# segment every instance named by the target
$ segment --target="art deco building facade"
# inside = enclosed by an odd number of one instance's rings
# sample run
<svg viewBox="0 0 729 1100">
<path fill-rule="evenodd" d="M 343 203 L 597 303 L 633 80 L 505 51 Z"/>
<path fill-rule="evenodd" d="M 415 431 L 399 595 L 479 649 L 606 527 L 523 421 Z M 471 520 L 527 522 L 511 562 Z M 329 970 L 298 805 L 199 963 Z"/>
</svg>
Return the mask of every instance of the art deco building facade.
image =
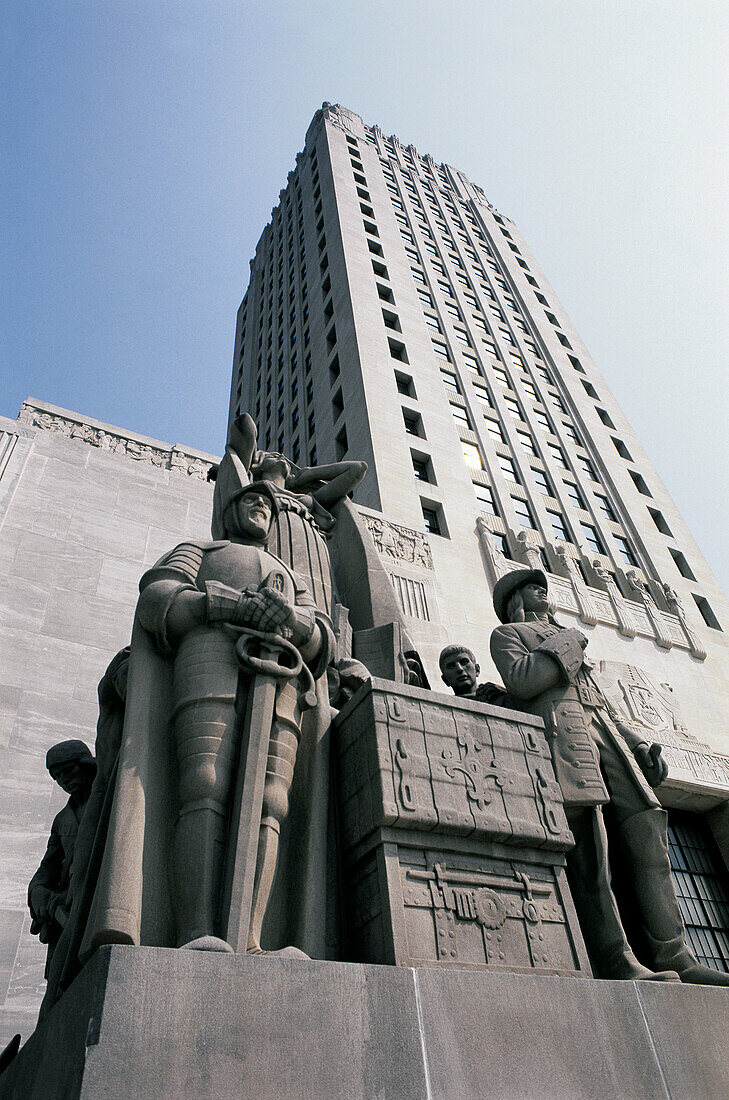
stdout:
<svg viewBox="0 0 729 1100">
<path fill-rule="evenodd" d="M 675 845 L 708 820 L 726 859 L 729 854 L 729 646 L 729 605 L 676 507 L 517 229 L 462 173 L 404 146 L 341 106 L 324 105 L 312 121 L 301 153 L 259 242 L 237 324 L 230 416 L 249 410 L 258 424 L 261 447 L 284 452 L 302 466 L 351 457 L 367 459 L 369 474 L 355 496 L 385 562 L 434 686 L 439 683 L 437 657 L 443 644 L 459 641 L 474 649 L 486 679 L 496 679 L 487 642 L 496 622 L 489 595 L 497 578 L 509 569 L 536 564 L 547 571 L 556 612 L 566 625 L 577 625 L 589 636 L 589 652 L 615 709 L 664 746 L 672 775 L 660 792 L 665 805 L 702 815 L 692 819 L 673 814 Z M 714 908 L 712 940 L 702 954 L 728 957 L 727 913 Z M 703 886 L 685 879 L 686 914 Z M 688 859 L 675 850 L 676 867 Z"/>
</svg>

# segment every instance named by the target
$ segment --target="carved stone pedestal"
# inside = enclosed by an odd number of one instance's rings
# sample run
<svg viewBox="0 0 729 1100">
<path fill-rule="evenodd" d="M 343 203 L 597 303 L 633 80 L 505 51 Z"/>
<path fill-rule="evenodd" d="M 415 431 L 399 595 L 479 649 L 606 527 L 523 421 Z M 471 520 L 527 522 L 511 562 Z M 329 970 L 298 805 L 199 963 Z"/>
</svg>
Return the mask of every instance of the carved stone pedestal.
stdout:
<svg viewBox="0 0 729 1100">
<path fill-rule="evenodd" d="M 590 976 L 590 969 L 564 872 L 565 854 L 572 843 L 540 718 L 376 679 L 363 686 L 336 718 L 337 789 L 339 793 L 348 957 L 361 962 L 470 967 Z"/>
<path fill-rule="evenodd" d="M 595 1098 L 723 1100 L 729 1078 L 729 990 L 658 983 L 586 981 L 573 978 L 436 968 L 417 969 L 119 946 L 100 949 L 0 1078 L 0 1100 L 371 1100 L 462 1100 L 591 1100 Z"/>
</svg>

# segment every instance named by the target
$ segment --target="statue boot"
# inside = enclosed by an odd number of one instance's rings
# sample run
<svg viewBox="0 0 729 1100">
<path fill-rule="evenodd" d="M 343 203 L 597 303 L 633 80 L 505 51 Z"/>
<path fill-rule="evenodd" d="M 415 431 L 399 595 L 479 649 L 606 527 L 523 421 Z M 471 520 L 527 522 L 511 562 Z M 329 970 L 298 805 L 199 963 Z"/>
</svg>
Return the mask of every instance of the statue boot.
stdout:
<svg viewBox="0 0 729 1100">
<path fill-rule="evenodd" d="M 271 892 L 277 865 L 281 826 L 288 814 L 289 800 L 300 735 L 300 715 L 295 684 L 289 682 L 282 685 L 278 691 L 266 765 L 261 821 L 259 833 L 250 922 L 246 952 L 250 954 L 266 954 L 261 945 L 262 926 Z"/>
<path fill-rule="evenodd" d="M 177 927 L 178 945 L 192 950 L 233 951 L 230 946 L 216 935 L 218 899 L 226 828 L 226 821 L 214 808 L 202 807 L 183 811 L 176 825 L 174 841 L 174 878 L 173 901 Z"/>
<path fill-rule="evenodd" d="M 600 978 L 618 980 L 678 981 L 678 975 L 669 969 L 653 972 L 642 965 L 631 950 L 624 931 L 612 889 L 607 854 L 607 841 L 602 815 L 599 811 L 579 811 L 568 815 L 569 824 L 576 841 L 575 847 L 568 855 L 567 866 L 568 878 L 580 925 L 591 960 Z"/>
<path fill-rule="evenodd" d="M 649 946 L 653 964 L 658 967 L 675 970 L 683 983 L 729 986 L 729 974 L 700 964 L 687 945 L 684 926 L 670 869 L 665 812 L 653 809 L 644 811 L 631 817 L 620 826 L 619 834 L 627 865 L 631 872 L 646 942 Z"/>
</svg>

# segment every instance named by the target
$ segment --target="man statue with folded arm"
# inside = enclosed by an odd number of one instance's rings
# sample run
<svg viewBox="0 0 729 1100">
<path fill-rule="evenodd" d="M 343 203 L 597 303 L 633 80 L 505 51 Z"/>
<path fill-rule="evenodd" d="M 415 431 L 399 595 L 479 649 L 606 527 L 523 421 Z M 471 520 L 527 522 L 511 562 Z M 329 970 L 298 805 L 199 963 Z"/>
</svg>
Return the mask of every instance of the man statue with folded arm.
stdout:
<svg viewBox="0 0 729 1100">
<path fill-rule="evenodd" d="M 587 639 L 577 628 L 562 628 L 549 613 L 546 575 L 540 570 L 519 569 L 500 578 L 493 591 L 494 608 L 502 625 L 491 636 L 491 655 L 507 689 L 520 708 L 543 718 L 575 845 L 567 862 L 568 878 L 586 944 L 597 973 L 602 978 L 672 980 L 698 984 L 729 985 L 729 975 L 700 964 L 688 948 L 670 870 L 665 813 L 652 790 L 665 780 L 668 771 L 659 745 L 650 744 L 612 713 L 584 658 Z M 617 843 L 636 897 L 639 918 L 653 971 L 640 964 L 628 942 L 611 885 L 603 807 L 614 824 L 613 843 Z M 631 753 L 640 771 L 632 765 Z"/>
</svg>

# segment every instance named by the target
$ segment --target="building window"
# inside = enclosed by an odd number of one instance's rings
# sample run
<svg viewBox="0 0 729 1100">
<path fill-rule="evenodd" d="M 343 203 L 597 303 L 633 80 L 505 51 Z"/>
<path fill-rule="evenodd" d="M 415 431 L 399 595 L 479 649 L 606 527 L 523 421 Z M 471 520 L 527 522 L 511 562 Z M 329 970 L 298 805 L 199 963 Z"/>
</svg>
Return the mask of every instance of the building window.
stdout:
<svg viewBox="0 0 729 1100">
<path fill-rule="evenodd" d="M 554 497 L 554 493 L 550 482 L 546 474 L 540 470 L 532 468 L 532 474 L 535 482 L 540 492 L 545 495 Z"/>
<path fill-rule="evenodd" d="M 685 578 L 692 580 L 696 580 L 695 576 L 683 554 L 679 551 L 673 548 L 669 547 L 669 551 L 680 574 Z"/>
<path fill-rule="evenodd" d="M 435 484 L 435 479 L 432 468 L 432 464 L 429 456 L 422 453 L 411 451 L 411 456 L 414 473 L 417 479 L 431 484 Z"/>
<path fill-rule="evenodd" d="M 566 481 L 564 483 L 566 494 L 575 507 L 585 510 L 585 503 L 579 490 L 576 484 Z"/>
<path fill-rule="evenodd" d="M 337 460 L 340 461 L 344 459 L 348 449 L 348 444 L 346 428 L 344 425 L 336 437 L 335 445 Z"/>
<path fill-rule="evenodd" d="M 498 549 L 504 557 L 513 561 L 506 536 L 507 535 L 492 532 L 491 537 Z"/>
<path fill-rule="evenodd" d="M 416 412 L 403 408 L 402 410 L 406 433 L 425 439 L 425 435 L 420 415 Z"/>
<path fill-rule="evenodd" d="M 441 376 L 444 386 L 451 392 L 459 396 L 460 391 L 456 376 L 448 371 L 441 369 Z"/>
<path fill-rule="evenodd" d="M 632 461 L 632 457 L 623 441 L 615 437 L 611 437 L 615 447 L 621 457 L 628 461 Z"/>
<path fill-rule="evenodd" d="M 629 542 L 625 537 L 616 535 L 615 539 L 618 545 L 620 555 L 626 563 L 633 567 L 637 566 L 638 562 L 636 557 Z"/>
<path fill-rule="evenodd" d="M 577 463 L 589 479 L 597 483 L 598 481 L 594 468 L 589 460 L 577 454 L 576 459 Z"/>
<path fill-rule="evenodd" d="M 567 422 L 563 422 L 564 431 L 568 438 L 577 446 L 582 446 L 582 441 L 579 435 L 573 425 Z"/>
<path fill-rule="evenodd" d="M 581 523 L 582 532 L 585 540 L 591 549 L 597 553 L 602 555 L 605 551 L 596 528 L 592 524 Z"/>
<path fill-rule="evenodd" d="M 499 514 L 492 489 L 488 486 L 474 484 L 475 493 L 481 511 L 494 516 L 498 516 Z"/>
<path fill-rule="evenodd" d="M 672 537 L 672 533 L 665 519 L 660 511 L 649 507 L 648 510 L 658 530 L 665 535 Z"/>
<path fill-rule="evenodd" d="M 569 468 L 564 455 L 562 448 L 555 444 L 548 442 L 547 445 L 552 456 L 559 466 L 565 469 Z"/>
<path fill-rule="evenodd" d="M 504 396 L 503 400 L 509 413 L 514 419 L 523 420 L 523 416 L 519 404 L 517 400 L 509 396 Z"/>
<path fill-rule="evenodd" d="M 706 625 L 713 629 L 721 631 L 723 630 L 711 607 L 705 597 L 693 594 L 693 598 L 702 617 Z"/>
<path fill-rule="evenodd" d="M 472 432 L 472 425 L 470 419 L 466 410 L 459 405 L 450 404 L 451 412 L 459 427 Z"/>
<path fill-rule="evenodd" d="M 421 501 L 422 510 L 424 525 L 427 532 L 434 535 L 445 536 L 446 533 L 442 510 L 439 506 Z"/>
<path fill-rule="evenodd" d="M 415 400 L 416 396 L 412 377 L 403 373 L 396 371 L 395 374 L 397 389 L 400 394 L 407 396 Z"/>
<path fill-rule="evenodd" d="M 383 321 L 386 327 L 397 332 L 401 332 L 402 330 L 399 318 L 397 315 L 388 310 L 382 309 Z"/>
<path fill-rule="evenodd" d="M 493 408 L 493 402 L 487 388 L 481 382 L 472 381 L 473 389 L 477 400 L 485 407 Z"/>
<path fill-rule="evenodd" d="M 538 457 L 538 453 L 532 438 L 528 433 L 517 430 L 517 435 L 519 442 L 524 449 L 533 456 Z"/>
<path fill-rule="evenodd" d="M 726 870 L 710 829 L 700 816 L 670 810 L 668 824 L 668 840 L 671 869 L 689 944 L 698 960 L 705 965 L 723 972 L 729 971 L 729 883 Z"/>
<path fill-rule="evenodd" d="M 499 465 L 506 479 L 520 485 L 520 480 L 517 473 L 513 460 L 504 456 L 498 456 Z"/>
<path fill-rule="evenodd" d="M 600 494 L 595 494 L 598 506 L 609 521 L 614 522 L 618 522 L 617 517 L 610 503 L 606 497 Z"/>
<path fill-rule="evenodd" d="M 502 444 L 506 442 L 502 429 L 499 423 L 487 416 L 484 416 L 485 425 L 486 429 L 498 442 Z"/>
<path fill-rule="evenodd" d="M 461 444 L 465 461 L 468 466 L 475 469 L 483 469 L 483 464 L 479 449 L 477 446 L 468 442 L 462 441 Z"/>
<path fill-rule="evenodd" d="M 606 410 L 596 406 L 596 411 L 600 419 L 604 425 L 610 429 L 615 429 L 615 426 Z"/>
<path fill-rule="evenodd" d="M 390 353 L 393 358 L 399 361 L 407 363 L 409 362 L 404 344 L 391 338 L 388 338 Z"/>
<path fill-rule="evenodd" d="M 629 469 L 629 473 L 638 491 L 643 495 L 650 497 L 652 497 L 652 493 L 649 490 L 645 481 L 641 475 L 635 471 Z"/>
<path fill-rule="evenodd" d="M 546 432 L 551 433 L 553 431 L 551 422 L 546 414 L 540 410 L 534 410 L 533 415 L 536 421 Z"/>
<path fill-rule="evenodd" d="M 568 530 L 563 515 L 559 513 L 548 510 L 548 515 L 552 529 L 557 538 L 565 542 L 573 542 Z"/>
<path fill-rule="evenodd" d="M 531 511 L 527 502 L 518 498 L 511 497 L 512 504 L 520 525 L 525 528 L 534 529 L 536 527 Z"/>
</svg>

